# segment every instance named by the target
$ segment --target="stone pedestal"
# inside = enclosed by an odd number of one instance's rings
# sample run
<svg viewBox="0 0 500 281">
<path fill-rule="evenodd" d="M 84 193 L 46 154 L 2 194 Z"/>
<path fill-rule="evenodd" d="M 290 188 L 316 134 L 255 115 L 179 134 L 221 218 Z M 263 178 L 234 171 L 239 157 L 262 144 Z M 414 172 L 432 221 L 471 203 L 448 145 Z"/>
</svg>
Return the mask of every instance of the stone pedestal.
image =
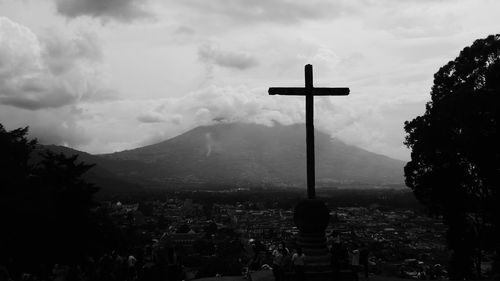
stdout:
<svg viewBox="0 0 500 281">
<path fill-rule="evenodd" d="M 325 230 L 329 222 L 329 211 L 325 204 L 320 200 L 316 199 L 307 199 L 302 201 L 295 207 L 294 214 L 294 220 L 295 224 L 299 230 L 299 234 L 297 243 L 302 249 L 306 256 L 306 267 L 305 265 L 306 280 L 331 280 L 332 276 L 332 269 L 330 263 L 330 255 L 328 251 L 326 243 Z"/>
</svg>

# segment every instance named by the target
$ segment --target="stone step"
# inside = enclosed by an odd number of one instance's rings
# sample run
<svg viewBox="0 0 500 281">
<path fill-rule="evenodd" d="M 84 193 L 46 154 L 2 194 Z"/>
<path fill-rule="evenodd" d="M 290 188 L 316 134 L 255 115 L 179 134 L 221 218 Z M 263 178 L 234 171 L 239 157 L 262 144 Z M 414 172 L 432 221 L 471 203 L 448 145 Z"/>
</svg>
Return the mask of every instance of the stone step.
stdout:
<svg viewBox="0 0 500 281">
<path fill-rule="evenodd" d="M 310 269 L 310 271 L 319 271 L 332 270 L 331 266 L 329 262 L 325 262 L 327 263 L 320 263 L 310 264 L 308 263 L 305 267 Z"/>
<path fill-rule="evenodd" d="M 318 248 L 314 249 L 310 248 L 303 248 L 303 252 L 304 252 L 306 256 L 329 256 L 329 253 L 327 249 L 325 248 Z"/>
<path fill-rule="evenodd" d="M 309 261 L 306 261 L 306 266 L 310 267 L 311 268 L 316 267 L 314 266 L 319 266 L 323 267 L 324 266 L 331 267 L 331 263 L 328 261 L 317 261 L 313 262 Z"/>
<path fill-rule="evenodd" d="M 329 274 L 333 273 L 332 269 L 331 268 L 323 267 L 325 268 L 320 268 L 316 269 L 316 268 L 309 270 L 306 267 L 305 269 L 305 273 L 310 275 L 321 274 L 329 273 Z"/>
<path fill-rule="evenodd" d="M 301 239 L 297 240 L 297 243 L 300 245 L 315 245 L 315 246 L 317 245 L 323 247 L 327 248 L 326 247 L 326 243 L 324 242 L 313 241 L 303 240 L 299 240 Z"/>
<path fill-rule="evenodd" d="M 326 256 L 306 256 L 306 261 L 309 263 L 325 262 L 330 263 L 331 261 L 330 257 Z"/>
<path fill-rule="evenodd" d="M 317 271 L 313 272 L 306 272 L 305 275 L 305 279 L 308 281 L 327 281 L 332 280 L 333 276 L 333 272 L 331 271 Z"/>
<path fill-rule="evenodd" d="M 300 236 L 299 234 L 298 241 L 308 241 L 320 243 L 326 243 L 326 241 L 325 237 L 308 237 Z"/>
<path fill-rule="evenodd" d="M 317 237 L 326 237 L 325 233 L 323 232 L 312 232 L 314 233 L 306 232 L 301 232 L 298 234 L 302 236 Z"/>
<path fill-rule="evenodd" d="M 323 245 L 307 244 L 297 243 L 302 249 L 303 252 L 307 253 L 307 251 L 316 251 L 321 250 L 326 253 L 328 253 L 328 249 Z"/>
<path fill-rule="evenodd" d="M 314 247 L 315 248 L 317 248 L 319 246 L 324 247 L 326 250 L 326 243 L 310 241 L 307 241 L 297 240 L 297 244 L 302 245 L 310 245 Z"/>
<path fill-rule="evenodd" d="M 299 233 L 299 236 L 303 237 L 307 237 L 320 238 L 326 239 L 326 237 L 324 233 Z"/>
</svg>

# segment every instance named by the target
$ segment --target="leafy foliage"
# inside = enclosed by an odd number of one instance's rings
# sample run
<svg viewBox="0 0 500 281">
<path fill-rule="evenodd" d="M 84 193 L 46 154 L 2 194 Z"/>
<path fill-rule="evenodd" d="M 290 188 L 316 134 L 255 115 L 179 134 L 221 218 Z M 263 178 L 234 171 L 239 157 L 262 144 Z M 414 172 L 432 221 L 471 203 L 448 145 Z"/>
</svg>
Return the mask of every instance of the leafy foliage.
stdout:
<svg viewBox="0 0 500 281">
<path fill-rule="evenodd" d="M 0 124 L 0 181 L 2 182 L 0 192 L 0 221 L 2 221 L 2 230 L 0 234 L 0 258 L 26 266 L 34 265 L 38 266 L 42 263 L 50 264 L 51 262 L 72 263 L 83 257 L 92 241 L 88 240 L 93 230 L 90 209 L 92 205 L 92 196 L 99 189 L 81 179 L 82 175 L 94 166 L 77 162 L 77 156 L 67 157 L 62 154 L 55 154 L 48 151 L 42 154 L 42 160 L 38 163 L 31 163 L 30 158 L 37 144 L 37 140 L 29 140 L 26 136 L 29 128 L 24 128 L 7 131 Z"/>
<path fill-rule="evenodd" d="M 469 47 L 464 48 L 458 57 L 441 68 L 434 76 L 434 85 L 431 92 L 431 101 L 427 103 L 425 114 L 405 123 L 406 139 L 405 144 L 412 149 L 411 160 L 405 167 L 405 175 L 406 185 L 412 189 L 418 200 L 428 207 L 433 214 L 442 215 L 445 222 L 449 227 L 448 236 L 448 243 L 453 252 L 452 268 L 458 277 L 470 277 L 473 269 L 471 264 L 480 265 L 481 251 L 488 248 L 499 249 L 499 215 L 500 154 L 500 35 L 492 35 L 484 39 L 477 40 Z"/>
</svg>

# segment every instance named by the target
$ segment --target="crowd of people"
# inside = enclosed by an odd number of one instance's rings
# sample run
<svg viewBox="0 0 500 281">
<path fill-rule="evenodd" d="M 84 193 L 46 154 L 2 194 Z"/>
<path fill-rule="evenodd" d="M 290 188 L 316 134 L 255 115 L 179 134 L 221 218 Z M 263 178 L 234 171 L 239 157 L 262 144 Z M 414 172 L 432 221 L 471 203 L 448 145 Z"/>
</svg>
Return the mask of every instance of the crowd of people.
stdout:
<svg viewBox="0 0 500 281">
<path fill-rule="evenodd" d="M 342 244 L 337 236 L 334 236 L 330 248 L 331 265 L 335 280 L 340 280 L 342 274 L 351 274 L 355 281 L 359 281 L 359 273 L 361 273 L 367 281 L 369 277 L 369 251 L 367 246 L 363 243 L 358 244 L 354 243 L 347 245 Z"/>
<path fill-rule="evenodd" d="M 301 281 L 305 280 L 305 268 L 308 262 L 308 258 L 301 247 L 294 245 L 291 250 L 287 247 L 285 241 L 281 241 L 271 246 L 267 250 L 263 246 L 261 251 L 257 250 L 253 259 L 251 259 L 248 268 L 249 270 L 268 269 L 272 269 L 275 281 L 296 280 Z M 361 274 L 367 281 L 369 278 L 369 251 L 367 246 L 362 243 L 358 244 L 354 243 L 346 244 L 341 243 L 338 235 L 334 235 L 329 238 L 328 246 L 330 257 L 330 265 L 334 280 L 341 280 L 345 279 L 358 281 Z M 271 261 L 270 265 L 264 263 L 265 260 Z M 270 258 L 266 259 L 266 254 L 271 254 Z M 258 244 L 255 248 L 259 248 Z"/>
<path fill-rule="evenodd" d="M 81 262 L 70 264 L 59 264 L 47 265 L 42 262 L 37 267 L 30 270 L 22 269 L 13 262 L 0 265 L 0 281 L 141 281 L 178 280 L 177 275 L 181 275 L 179 268 L 170 268 L 163 263 L 154 259 L 150 255 L 134 254 L 130 253 L 126 254 L 113 253 L 106 253 L 100 257 L 96 258 L 88 256 Z"/>
<path fill-rule="evenodd" d="M 171 262 L 180 258 L 170 257 L 172 253 L 168 252 L 168 247 L 152 247 L 139 250 L 119 253 L 115 251 L 106 253 L 99 257 L 92 257 L 88 256 L 79 262 L 70 264 L 44 264 L 43 260 L 36 268 L 27 269 L 18 267 L 15 261 L 7 262 L 0 266 L 0 281 L 117 281 L 180 280 L 184 279 L 181 262 Z M 296 244 L 282 241 L 272 244 L 266 244 L 256 241 L 252 241 L 251 245 L 253 257 L 248 260 L 246 273 L 249 278 L 249 272 L 264 269 L 271 269 L 276 281 L 295 280 L 301 281 L 305 280 L 305 269 L 308 264 L 308 255 Z M 358 280 L 358 274 L 363 273 L 365 278 L 368 279 L 368 248 L 363 244 L 349 244 L 341 243 L 338 236 L 331 236 L 328 241 L 331 269 L 336 280 L 346 279 L 345 274 L 352 274 L 348 279 Z"/>
</svg>

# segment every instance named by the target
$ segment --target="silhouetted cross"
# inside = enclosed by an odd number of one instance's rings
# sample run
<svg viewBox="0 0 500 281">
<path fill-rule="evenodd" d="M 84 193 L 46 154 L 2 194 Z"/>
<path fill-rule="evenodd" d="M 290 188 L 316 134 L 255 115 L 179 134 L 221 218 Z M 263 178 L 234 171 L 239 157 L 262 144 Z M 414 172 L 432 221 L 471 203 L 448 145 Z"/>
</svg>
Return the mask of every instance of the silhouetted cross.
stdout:
<svg viewBox="0 0 500 281">
<path fill-rule="evenodd" d="M 305 96 L 306 100 L 306 138 L 307 168 L 307 191 L 309 199 L 315 199 L 315 166 L 314 143 L 314 126 L 313 122 L 314 114 L 313 96 L 343 96 L 349 94 L 349 88 L 313 88 L 313 74 L 312 65 L 309 64 L 305 66 L 305 88 L 289 87 L 271 87 L 268 91 L 270 95 L 296 95 Z"/>
</svg>

